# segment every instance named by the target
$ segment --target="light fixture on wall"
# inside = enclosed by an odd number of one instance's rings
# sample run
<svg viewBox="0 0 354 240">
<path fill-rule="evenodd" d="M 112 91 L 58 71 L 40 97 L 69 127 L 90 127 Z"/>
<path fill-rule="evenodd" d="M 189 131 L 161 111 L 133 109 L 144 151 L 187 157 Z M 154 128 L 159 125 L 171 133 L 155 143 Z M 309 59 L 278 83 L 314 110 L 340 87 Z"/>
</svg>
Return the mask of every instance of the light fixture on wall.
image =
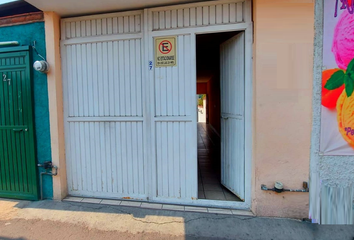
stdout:
<svg viewBox="0 0 354 240">
<path fill-rule="evenodd" d="M 48 63 L 43 56 L 39 54 L 35 46 L 36 42 L 34 40 L 32 47 L 33 49 L 39 57 L 43 59 L 44 60 L 39 60 L 38 62 L 38 60 L 34 62 L 33 67 L 36 71 L 38 71 L 42 73 L 48 73 L 49 69 L 49 65 Z"/>
</svg>

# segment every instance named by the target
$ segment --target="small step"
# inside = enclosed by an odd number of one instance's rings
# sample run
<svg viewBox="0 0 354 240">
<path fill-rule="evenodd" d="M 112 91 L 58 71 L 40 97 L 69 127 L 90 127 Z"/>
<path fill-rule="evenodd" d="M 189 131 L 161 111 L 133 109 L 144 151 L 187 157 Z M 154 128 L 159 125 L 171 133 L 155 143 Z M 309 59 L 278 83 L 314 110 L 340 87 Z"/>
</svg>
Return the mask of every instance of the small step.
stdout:
<svg viewBox="0 0 354 240">
<path fill-rule="evenodd" d="M 165 210 L 170 211 L 189 212 L 206 213 L 228 215 L 233 215 L 254 217 L 254 215 L 251 211 L 230 209 L 216 208 L 211 208 L 195 206 L 164 204 L 143 202 L 135 201 L 119 200 L 101 199 L 93 198 L 71 197 L 69 196 L 62 200 L 68 202 L 83 203 L 94 204 L 115 206 L 130 207 L 141 208 L 146 209 Z"/>
</svg>

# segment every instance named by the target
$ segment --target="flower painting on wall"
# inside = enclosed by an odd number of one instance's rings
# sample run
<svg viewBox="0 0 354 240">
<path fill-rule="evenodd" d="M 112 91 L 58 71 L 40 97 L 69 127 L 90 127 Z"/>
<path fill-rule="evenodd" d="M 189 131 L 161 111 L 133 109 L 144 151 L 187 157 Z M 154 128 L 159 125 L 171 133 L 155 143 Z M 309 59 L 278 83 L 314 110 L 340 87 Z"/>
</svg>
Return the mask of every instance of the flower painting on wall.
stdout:
<svg viewBox="0 0 354 240">
<path fill-rule="evenodd" d="M 321 108 L 322 106 L 321 117 L 321 139 L 320 150 L 323 155 L 354 155 L 354 60 L 354 1 L 350 0 L 324 0 L 324 20 L 323 43 L 323 59 Z"/>
</svg>

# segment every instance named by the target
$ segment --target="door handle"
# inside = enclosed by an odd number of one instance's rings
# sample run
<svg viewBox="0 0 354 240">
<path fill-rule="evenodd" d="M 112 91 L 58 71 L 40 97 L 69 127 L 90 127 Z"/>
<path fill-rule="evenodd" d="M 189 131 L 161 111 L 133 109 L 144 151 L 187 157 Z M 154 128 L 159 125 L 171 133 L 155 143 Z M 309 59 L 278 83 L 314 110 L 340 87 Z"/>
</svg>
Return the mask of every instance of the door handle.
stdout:
<svg viewBox="0 0 354 240">
<path fill-rule="evenodd" d="M 13 129 L 14 133 L 15 132 L 27 131 L 29 129 Z"/>
</svg>

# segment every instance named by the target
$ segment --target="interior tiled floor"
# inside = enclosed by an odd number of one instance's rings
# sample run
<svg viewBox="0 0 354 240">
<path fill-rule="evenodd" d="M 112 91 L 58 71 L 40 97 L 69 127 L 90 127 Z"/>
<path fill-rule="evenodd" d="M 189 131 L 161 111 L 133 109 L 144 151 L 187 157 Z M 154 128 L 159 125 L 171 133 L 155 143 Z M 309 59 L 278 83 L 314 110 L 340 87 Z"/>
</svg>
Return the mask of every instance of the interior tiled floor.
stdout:
<svg viewBox="0 0 354 240">
<path fill-rule="evenodd" d="M 217 200 L 230 201 L 240 201 L 240 199 L 223 186 L 221 185 L 220 180 L 220 138 L 215 132 L 209 124 L 203 123 L 198 123 L 198 198 L 201 199 Z"/>
</svg>

